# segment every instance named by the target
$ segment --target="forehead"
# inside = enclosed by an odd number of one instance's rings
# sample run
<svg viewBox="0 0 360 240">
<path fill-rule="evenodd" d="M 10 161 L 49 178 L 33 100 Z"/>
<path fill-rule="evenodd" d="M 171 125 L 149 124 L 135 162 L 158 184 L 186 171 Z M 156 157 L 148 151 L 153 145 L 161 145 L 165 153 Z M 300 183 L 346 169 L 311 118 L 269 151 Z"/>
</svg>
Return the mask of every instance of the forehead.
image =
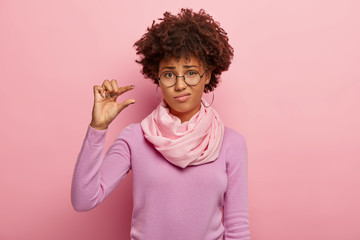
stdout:
<svg viewBox="0 0 360 240">
<path fill-rule="evenodd" d="M 198 67 L 199 68 L 201 67 L 201 63 L 199 61 L 196 57 L 190 57 L 187 59 L 184 57 L 183 57 L 179 59 L 175 57 L 170 57 L 168 58 L 164 58 L 160 61 L 159 66 L 160 71 L 163 67 L 165 67 L 172 66 L 178 68 L 185 66 L 193 65 Z"/>
</svg>

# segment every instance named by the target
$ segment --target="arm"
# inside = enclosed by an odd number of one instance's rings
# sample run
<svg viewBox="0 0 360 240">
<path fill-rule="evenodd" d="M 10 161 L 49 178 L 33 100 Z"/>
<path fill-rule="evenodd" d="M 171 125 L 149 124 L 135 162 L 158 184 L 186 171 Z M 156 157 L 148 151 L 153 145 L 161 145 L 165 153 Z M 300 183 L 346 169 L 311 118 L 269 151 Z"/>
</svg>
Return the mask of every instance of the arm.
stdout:
<svg viewBox="0 0 360 240">
<path fill-rule="evenodd" d="M 89 125 L 87 131 L 82 147 L 78 156 L 73 175 L 71 193 L 71 201 L 75 210 L 80 211 L 87 211 L 95 207 L 103 201 L 114 189 L 117 185 L 126 175 L 131 168 L 130 155 L 130 150 L 124 137 L 131 134 L 131 125 L 125 128 L 111 146 L 104 157 L 104 146 L 106 134 L 108 129 L 100 130 L 94 128 Z"/>
<path fill-rule="evenodd" d="M 250 235 L 248 213 L 248 174 L 247 151 L 247 145 L 244 137 L 239 135 L 234 139 L 230 140 L 236 143 L 228 151 L 226 156 L 227 160 L 227 168 L 228 182 L 227 189 L 224 200 L 224 214 L 225 240 L 250 240 Z"/>
</svg>

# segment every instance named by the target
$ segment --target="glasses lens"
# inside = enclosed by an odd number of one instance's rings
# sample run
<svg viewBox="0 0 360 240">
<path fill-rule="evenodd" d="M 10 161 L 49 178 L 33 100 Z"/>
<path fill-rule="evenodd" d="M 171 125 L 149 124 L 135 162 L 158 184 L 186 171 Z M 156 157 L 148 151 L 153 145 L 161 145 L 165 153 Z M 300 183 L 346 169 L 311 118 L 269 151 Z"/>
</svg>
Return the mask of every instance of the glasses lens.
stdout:
<svg viewBox="0 0 360 240">
<path fill-rule="evenodd" d="M 167 86 L 171 86 L 175 84 L 176 80 L 176 75 L 172 72 L 163 72 L 160 77 L 160 81 L 161 81 L 163 85 Z"/>
<path fill-rule="evenodd" d="M 177 77 L 173 72 L 163 72 L 160 77 L 160 80 L 163 85 L 168 87 L 176 85 Z M 185 73 L 184 76 L 186 84 L 189 85 L 193 86 L 198 84 L 199 83 L 201 79 L 200 74 L 196 71 L 192 70 Z"/>
<path fill-rule="evenodd" d="M 188 85 L 195 85 L 199 83 L 200 81 L 200 74 L 198 72 L 194 71 L 189 71 L 185 73 L 185 80 Z"/>
</svg>

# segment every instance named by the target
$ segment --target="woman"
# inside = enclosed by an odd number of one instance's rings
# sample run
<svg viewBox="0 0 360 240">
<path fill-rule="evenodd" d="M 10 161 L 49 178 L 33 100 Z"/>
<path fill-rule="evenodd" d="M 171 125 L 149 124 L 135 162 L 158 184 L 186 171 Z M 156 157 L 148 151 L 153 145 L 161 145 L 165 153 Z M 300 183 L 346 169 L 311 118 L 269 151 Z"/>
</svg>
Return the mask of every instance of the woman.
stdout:
<svg viewBox="0 0 360 240">
<path fill-rule="evenodd" d="M 203 9 L 195 13 L 190 9 L 182 9 L 178 16 L 166 12 L 160 23 L 152 24 L 142 38 L 135 43 L 137 54 L 142 57 L 137 62 L 141 64 L 144 76 L 153 80 L 162 93 L 163 97 L 156 109 L 139 123 L 131 124 L 124 128 L 104 156 L 104 143 L 108 126 L 124 108 L 136 101 L 130 98 L 118 104 L 116 98 L 125 92 L 132 90 L 134 86 L 119 87 L 116 80 L 105 80 L 101 86 L 94 86 L 94 104 L 91 122 L 89 126 L 75 167 L 72 185 L 72 205 L 78 211 L 87 211 L 101 203 L 114 189 L 131 169 L 133 173 L 133 205 L 132 225 L 130 235 L 131 239 L 168 240 L 184 239 L 189 240 L 250 239 L 248 215 L 247 188 L 247 150 L 245 138 L 234 130 L 225 127 L 216 111 L 202 97 L 202 93 L 214 90 L 218 83 L 220 74 L 228 69 L 233 55 L 233 48 L 229 45 L 226 33 Z"/>
</svg>

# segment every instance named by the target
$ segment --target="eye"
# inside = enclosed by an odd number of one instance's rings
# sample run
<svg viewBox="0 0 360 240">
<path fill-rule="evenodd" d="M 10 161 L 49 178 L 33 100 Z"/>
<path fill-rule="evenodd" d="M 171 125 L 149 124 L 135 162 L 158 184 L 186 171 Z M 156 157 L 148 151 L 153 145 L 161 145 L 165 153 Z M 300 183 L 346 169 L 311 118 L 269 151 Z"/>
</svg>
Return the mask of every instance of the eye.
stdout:
<svg viewBox="0 0 360 240">
<path fill-rule="evenodd" d="M 185 73 L 186 77 L 190 77 L 190 78 L 194 77 L 198 75 L 198 72 L 194 71 L 188 71 L 187 73 L 186 71 L 186 75 Z"/>
<path fill-rule="evenodd" d="M 163 75 L 165 78 L 173 78 L 174 76 L 175 75 L 171 72 L 164 72 Z"/>
</svg>

